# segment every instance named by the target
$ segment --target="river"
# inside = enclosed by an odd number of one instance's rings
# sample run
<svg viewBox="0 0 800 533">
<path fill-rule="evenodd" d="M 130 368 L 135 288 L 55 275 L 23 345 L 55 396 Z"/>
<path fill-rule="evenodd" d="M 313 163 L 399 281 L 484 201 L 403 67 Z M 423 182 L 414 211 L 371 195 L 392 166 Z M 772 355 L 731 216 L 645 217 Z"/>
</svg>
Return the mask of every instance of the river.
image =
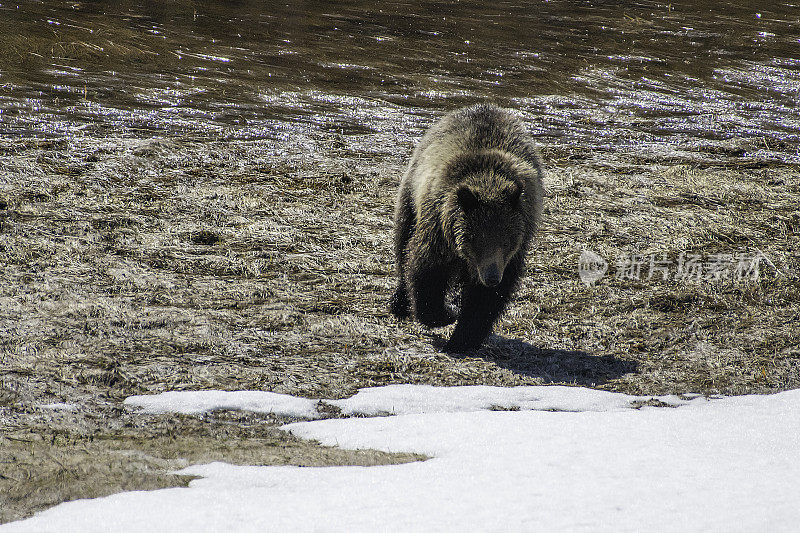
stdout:
<svg viewBox="0 0 800 533">
<path fill-rule="evenodd" d="M 0 134 L 5 137 L 91 135 L 143 136 L 180 135 L 237 139 L 295 139 L 327 132 L 343 135 L 360 151 L 393 152 L 398 144 L 413 142 L 441 111 L 486 98 L 521 111 L 540 144 L 565 146 L 574 158 L 587 151 L 622 152 L 655 155 L 703 152 L 718 157 L 742 156 L 741 143 L 745 139 L 749 158 L 793 164 L 800 162 L 800 5 L 786 2 L 761 2 L 769 7 L 753 7 L 751 2 L 622 2 L 554 0 L 545 2 L 299 2 L 280 4 L 250 1 L 68 2 L 47 1 L 0 4 Z"/>
</svg>

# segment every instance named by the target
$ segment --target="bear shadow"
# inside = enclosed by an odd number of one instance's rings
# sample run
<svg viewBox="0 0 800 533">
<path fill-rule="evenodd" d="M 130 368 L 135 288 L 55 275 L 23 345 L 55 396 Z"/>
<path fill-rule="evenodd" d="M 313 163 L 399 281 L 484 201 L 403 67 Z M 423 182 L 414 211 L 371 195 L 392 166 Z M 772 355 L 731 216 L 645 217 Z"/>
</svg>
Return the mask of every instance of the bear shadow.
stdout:
<svg viewBox="0 0 800 533">
<path fill-rule="evenodd" d="M 541 348 L 520 340 L 494 335 L 489 336 L 482 348 L 469 354 L 450 354 L 455 357 L 478 357 L 492 362 L 517 374 L 541 379 L 546 383 L 566 383 L 587 386 L 597 386 L 637 371 L 638 365 L 636 361 L 622 359 L 608 355 L 595 355 L 579 350 Z M 446 340 L 436 335 L 432 342 L 440 350 L 443 346 Z"/>
</svg>

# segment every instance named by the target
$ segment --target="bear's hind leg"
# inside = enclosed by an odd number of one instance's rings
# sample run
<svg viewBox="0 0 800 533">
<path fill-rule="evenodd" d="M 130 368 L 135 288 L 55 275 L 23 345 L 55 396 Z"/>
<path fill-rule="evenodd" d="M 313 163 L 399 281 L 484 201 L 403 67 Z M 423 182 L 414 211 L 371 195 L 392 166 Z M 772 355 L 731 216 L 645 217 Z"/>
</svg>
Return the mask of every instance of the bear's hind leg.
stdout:
<svg viewBox="0 0 800 533">
<path fill-rule="evenodd" d="M 405 283 L 402 278 L 401 278 L 395 291 L 390 300 L 390 310 L 392 314 L 401 319 L 408 318 L 410 315 L 410 304 Z"/>
<path fill-rule="evenodd" d="M 390 300 L 390 310 L 392 314 L 401 319 L 409 317 L 411 309 L 405 280 L 406 254 L 408 243 L 414 232 L 415 220 L 414 212 L 411 204 L 412 200 L 402 191 L 396 208 L 395 217 L 394 242 L 398 283 L 396 290 Z"/>
</svg>

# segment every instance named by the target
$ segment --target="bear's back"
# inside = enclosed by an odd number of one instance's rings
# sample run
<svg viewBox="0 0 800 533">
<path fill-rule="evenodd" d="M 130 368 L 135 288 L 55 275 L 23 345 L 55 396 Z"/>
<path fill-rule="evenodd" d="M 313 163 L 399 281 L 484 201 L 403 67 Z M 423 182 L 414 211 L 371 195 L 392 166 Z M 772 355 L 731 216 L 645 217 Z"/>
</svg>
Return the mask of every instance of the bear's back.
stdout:
<svg viewBox="0 0 800 533">
<path fill-rule="evenodd" d="M 539 167 L 538 157 L 524 123 L 510 111 L 491 104 L 477 104 L 447 114 L 435 124 L 421 142 L 422 149 L 435 145 L 445 145 L 452 148 L 449 152 L 460 154 L 467 152 L 476 152 L 488 149 L 495 149 L 508 152 L 523 159 L 535 168 Z"/>
<path fill-rule="evenodd" d="M 526 162 L 536 174 L 541 175 L 541 168 L 536 151 L 523 122 L 509 111 L 492 104 L 478 104 L 450 112 L 433 125 L 423 137 L 414 152 L 405 177 L 406 185 L 412 187 L 419 206 L 427 198 L 439 196 L 439 191 L 450 189 L 453 185 L 446 170 L 457 159 L 467 154 L 472 154 L 487 150 L 497 150 L 510 153 Z"/>
</svg>

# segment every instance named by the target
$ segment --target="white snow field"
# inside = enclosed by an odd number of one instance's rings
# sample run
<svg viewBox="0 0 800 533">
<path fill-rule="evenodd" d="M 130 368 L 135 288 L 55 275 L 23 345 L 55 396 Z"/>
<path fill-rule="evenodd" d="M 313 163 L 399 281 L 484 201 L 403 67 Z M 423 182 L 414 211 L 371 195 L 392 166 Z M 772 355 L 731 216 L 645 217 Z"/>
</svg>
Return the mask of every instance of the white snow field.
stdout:
<svg viewBox="0 0 800 533">
<path fill-rule="evenodd" d="M 631 408 L 633 401 L 648 399 L 574 387 L 464 387 L 444 388 L 404 385 L 363 390 L 352 398 L 331 403 L 352 414 L 399 413 L 394 416 L 320 420 L 288 424 L 282 429 L 327 445 L 423 453 L 431 460 L 394 466 L 317 468 L 236 466 L 221 463 L 193 466 L 180 472 L 200 476 L 186 488 L 123 493 L 99 499 L 68 502 L 21 521 L 0 526 L 1 532 L 104 532 L 218 531 L 233 532 L 335 531 L 358 532 L 391 531 L 618 531 L 654 532 L 739 531 L 800 532 L 800 389 L 775 395 L 683 400 L 669 396 L 659 400 L 675 406 Z M 205 400 L 195 392 L 129 398 L 128 405 L 159 411 L 196 412 L 215 407 L 297 412 L 297 406 L 279 395 L 255 396 L 253 392 L 231 393 L 209 400 L 220 391 L 210 391 Z M 487 410 L 500 407 L 521 409 L 517 411 Z"/>
</svg>

